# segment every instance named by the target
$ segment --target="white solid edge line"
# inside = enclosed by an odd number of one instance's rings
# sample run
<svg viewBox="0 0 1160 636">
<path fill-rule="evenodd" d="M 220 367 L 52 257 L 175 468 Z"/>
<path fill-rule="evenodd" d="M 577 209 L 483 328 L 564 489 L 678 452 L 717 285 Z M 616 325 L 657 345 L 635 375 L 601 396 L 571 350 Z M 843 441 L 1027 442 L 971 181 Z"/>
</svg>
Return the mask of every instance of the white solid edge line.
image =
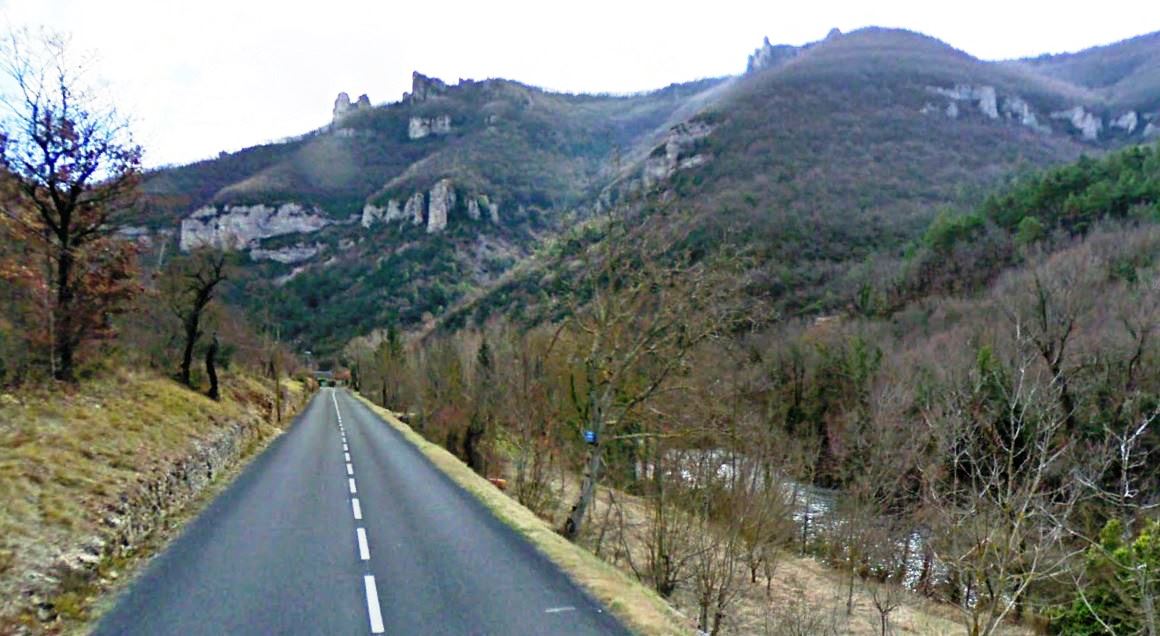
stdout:
<svg viewBox="0 0 1160 636">
<path fill-rule="evenodd" d="M 376 634 L 380 634 L 384 632 L 384 628 L 375 580 L 373 575 L 364 575 L 364 583 L 371 629 L 371 633 Z"/>
<path fill-rule="evenodd" d="M 348 463 L 346 465 L 347 474 L 352 477 L 354 473 L 352 464 Z"/>
<path fill-rule="evenodd" d="M 352 505 L 353 515 L 355 520 L 362 520 L 362 515 L 361 506 L 360 502 L 358 498 L 352 498 Z"/>
<path fill-rule="evenodd" d="M 367 561 L 370 559 L 369 547 L 367 541 L 365 529 L 361 527 L 356 530 L 360 560 Z"/>
<path fill-rule="evenodd" d="M 349 478 L 348 481 L 350 494 L 357 494 L 357 489 L 356 484 L 354 478 Z"/>
</svg>

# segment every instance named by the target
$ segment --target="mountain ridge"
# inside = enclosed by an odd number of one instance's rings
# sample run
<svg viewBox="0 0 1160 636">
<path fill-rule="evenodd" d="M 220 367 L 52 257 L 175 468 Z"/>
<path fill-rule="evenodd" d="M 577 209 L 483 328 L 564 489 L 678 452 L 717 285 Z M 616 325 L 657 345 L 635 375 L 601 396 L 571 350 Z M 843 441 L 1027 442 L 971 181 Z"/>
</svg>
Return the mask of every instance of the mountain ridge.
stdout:
<svg viewBox="0 0 1160 636">
<path fill-rule="evenodd" d="M 447 84 L 416 72 L 403 100 L 381 105 L 337 99 L 333 124 L 283 143 L 253 147 L 212 160 L 150 173 L 145 180 L 146 202 L 129 222 L 156 234 L 178 225 L 194 231 L 180 245 L 233 243 L 249 251 L 252 266 L 237 298 L 258 298 L 290 325 L 289 337 L 316 350 L 338 347 L 348 337 L 396 324 L 411 328 L 427 323 L 462 297 L 477 296 L 548 240 L 630 193 L 668 197 L 688 209 L 697 232 L 711 234 L 728 228 L 764 239 L 747 244 L 762 265 L 758 279 L 780 280 L 775 289 L 818 289 L 831 283 L 809 279 L 790 262 L 795 256 L 832 268 L 883 249 L 896 249 L 921 231 L 942 205 L 976 202 L 982 190 L 1011 174 L 1142 141 L 1160 132 L 1160 112 L 1122 111 L 1108 94 L 1023 62 L 984 62 L 929 36 L 898 29 L 867 28 L 797 47 L 779 46 L 780 57 L 753 53 L 747 74 L 671 85 L 657 91 L 619 96 L 554 93 L 501 78 Z M 325 303 L 354 303 L 356 318 L 310 319 L 309 314 Z M 810 293 L 786 306 L 792 313 L 824 307 Z M 809 236 L 829 236 L 822 247 L 801 242 Z M 317 345 L 325 323 L 328 346 Z M 858 227 L 870 227 L 870 237 L 856 236 Z"/>
</svg>

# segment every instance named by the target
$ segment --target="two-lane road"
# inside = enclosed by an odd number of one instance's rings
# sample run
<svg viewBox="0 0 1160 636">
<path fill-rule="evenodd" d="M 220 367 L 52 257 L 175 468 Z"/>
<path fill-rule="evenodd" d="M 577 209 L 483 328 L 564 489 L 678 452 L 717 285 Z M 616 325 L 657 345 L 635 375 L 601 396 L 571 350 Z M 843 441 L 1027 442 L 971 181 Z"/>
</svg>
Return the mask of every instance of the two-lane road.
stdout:
<svg viewBox="0 0 1160 636">
<path fill-rule="evenodd" d="M 627 634 L 622 626 L 537 551 L 437 469 L 391 427 L 342 390 L 322 390 L 295 423 L 260 456 L 155 560 L 99 623 L 96 634 L 450 634 Z"/>
</svg>

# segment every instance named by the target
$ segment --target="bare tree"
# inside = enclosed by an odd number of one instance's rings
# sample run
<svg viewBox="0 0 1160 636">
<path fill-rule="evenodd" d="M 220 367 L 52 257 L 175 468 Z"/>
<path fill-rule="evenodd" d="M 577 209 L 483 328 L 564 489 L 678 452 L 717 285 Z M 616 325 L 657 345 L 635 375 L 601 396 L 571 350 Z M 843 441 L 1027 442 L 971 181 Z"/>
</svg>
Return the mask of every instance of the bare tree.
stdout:
<svg viewBox="0 0 1160 636">
<path fill-rule="evenodd" d="M 714 333 L 719 324 L 713 320 L 715 291 L 699 268 L 684 262 L 680 254 L 665 254 L 671 239 L 650 235 L 642 224 L 636 225 L 621 211 L 611 211 L 604 220 L 605 237 L 588 253 L 588 263 L 566 327 L 574 348 L 575 366 L 582 370 L 572 381 L 572 399 L 582 430 L 590 437 L 580 491 L 563 527 L 563 535 L 573 541 L 578 537 L 604 471 L 606 446 L 620 435 L 638 435 L 626 429 L 639 408 L 664 390 L 670 377 L 685 366 L 690 350 Z"/>
<path fill-rule="evenodd" d="M 1152 636 L 1160 636 L 1160 573 L 1155 569 L 1160 560 L 1160 549 L 1146 545 L 1149 519 L 1160 506 L 1160 492 L 1157 488 L 1155 466 L 1147 439 L 1160 424 L 1160 406 L 1141 414 L 1121 430 L 1110 424 L 1104 424 L 1102 449 L 1088 474 L 1076 474 L 1102 509 L 1109 513 L 1110 520 L 1097 532 L 1077 523 L 1069 524 L 1070 531 L 1087 549 L 1089 561 L 1094 561 L 1094 572 L 1079 566 L 1070 573 L 1078 598 L 1094 621 L 1110 634 L 1119 633 L 1113 625 L 1140 624 L 1142 633 Z M 1097 586 L 1109 591 L 1116 599 L 1111 604 L 1096 604 L 1089 597 L 1089 591 Z M 1160 531 L 1160 525 L 1156 525 L 1152 532 Z"/>
<path fill-rule="evenodd" d="M 930 520 L 935 528 L 931 542 L 936 556 L 951 572 L 949 599 L 959 607 L 971 636 L 991 635 L 1007 617 L 1016 612 L 1030 586 L 1066 571 L 1072 555 L 1062 547 L 1063 521 L 1072 515 L 1079 491 L 1066 472 L 1077 463 L 1078 446 L 1068 432 L 1069 415 L 1061 410 L 1061 380 L 1045 365 L 1037 363 L 1039 348 L 1017 323 L 1009 361 L 981 354 L 979 365 L 955 388 L 949 389 L 940 412 L 927 412 L 926 420 L 931 435 L 939 442 L 938 454 L 946 459 L 939 474 L 926 474 Z"/>
<path fill-rule="evenodd" d="M 45 249 L 45 284 L 51 292 L 48 314 L 52 372 L 57 380 L 74 381 L 77 349 L 107 326 L 107 320 L 135 290 L 130 264 L 131 246 L 113 238 L 112 213 L 128 205 L 137 186 L 141 149 L 132 142 L 124 119 L 83 86 L 84 66 L 74 64 L 63 36 L 47 34 L 37 37 L 25 32 L 12 32 L 4 43 L 1 64 L 16 93 L 2 100 L 8 111 L 0 141 L 3 168 L 14 175 L 22 199 L 30 213 L 24 215 L 23 208 L 1 203 L 5 216 Z"/>
<path fill-rule="evenodd" d="M 162 291 L 172 312 L 181 321 L 183 344 L 178 379 L 187 386 L 191 386 L 191 371 L 195 346 L 202 335 L 201 326 L 204 313 L 214 298 L 215 289 L 228 278 L 226 250 L 200 247 L 187 256 L 170 260 L 162 280 Z"/>
</svg>

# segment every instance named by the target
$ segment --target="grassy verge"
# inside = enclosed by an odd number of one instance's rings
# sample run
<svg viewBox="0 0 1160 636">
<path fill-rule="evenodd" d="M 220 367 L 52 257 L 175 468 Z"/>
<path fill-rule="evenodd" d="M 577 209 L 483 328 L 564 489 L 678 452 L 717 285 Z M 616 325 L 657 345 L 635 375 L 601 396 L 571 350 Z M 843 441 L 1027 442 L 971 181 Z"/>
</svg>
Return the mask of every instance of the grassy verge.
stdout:
<svg viewBox="0 0 1160 636">
<path fill-rule="evenodd" d="M 688 620 L 652 591 L 583 548 L 568 541 L 555 532 L 550 526 L 526 508 L 500 491 L 443 448 L 429 442 L 400 420 L 392 413 L 357 395 L 369 408 L 398 430 L 436 466 L 463 488 L 474 495 L 500 519 L 517 531 L 636 633 L 663 635 L 691 634 L 695 632 Z"/>
<path fill-rule="evenodd" d="M 224 377 L 224 399 L 218 403 L 158 375 L 122 370 L 69 389 L 53 386 L 0 395 L 0 633 L 55 633 L 79 631 L 94 617 L 93 606 L 100 594 L 130 578 L 131 573 L 207 501 L 207 493 L 228 480 L 239 458 L 251 457 L 282 429 L 270 423 L 274 395 L 269 384 L 235 374 Z M 287 408 L 303 403 L 306 393 L 303 386 L 287 383 Z M 224 461 L 207 470 L 191 460 L 218 449 Z"/>
</svg>

